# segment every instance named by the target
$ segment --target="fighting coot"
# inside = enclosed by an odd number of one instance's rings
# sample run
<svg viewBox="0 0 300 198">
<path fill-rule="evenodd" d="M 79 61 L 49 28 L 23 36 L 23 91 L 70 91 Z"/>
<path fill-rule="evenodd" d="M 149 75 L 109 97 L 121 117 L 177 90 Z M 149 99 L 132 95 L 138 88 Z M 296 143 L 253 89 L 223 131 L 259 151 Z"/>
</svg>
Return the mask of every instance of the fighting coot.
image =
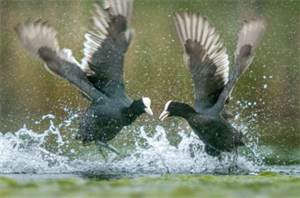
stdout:
<svg viewBox="0 0 300 198">
<path fill-rule="evenodd" d="M 31 54 L 44 62 L 47 70 L 51 73 L 59 76 L 67 80 L 81 91 L 92 103 L 83 114 L 79 126 L 79 131 L 75 138 L 85 143 L 94 141 L 102 153 L 101 147 L 105 147 L 114 152 L 119 153 L 116 149 L 106 143 L 111 140 L 121 131 L 123 127 L 131 124 L 138 117 L 145 112 L 153 116 L 151 108 L 151 100 L 146 97 L 137 100 L 133 100 L 126 95 L 123 76 L 124 56 L 134 37 L 134 31 L 127 27 L 131 17 L 133 8 L 133 0 L 104 0 L 104 9 L 96 3 L 94 6 L 92 24 L 96 32 L 89 32 L 85 34 L 86 40 L 84 44 L 84 57 L 80 65 L 72 55 L 72 51 L 68 49 L 60 49 L 56 36 L 56 32 L 46 21 L 38 20 L 34 21 L 30 20 L 24 23 L 18 24 L 16 28 L 17 33 L 23 45 Z"/>
<path fill-rule="evenodd" d="M 244 145 L 242 138 L 242 133 L 234 128 L 222 115 L 222 111 L 226 101 L 227 101 L 234 85 L 238 79 L 247 69 L 250 65 L 253 59 L 253 53 L 266 31 L 266 23 L 263 19 L 253 20 L 244 23 L 239 33 L 237 48 L 235 54 L 235 59 L 234 68 L 229 79 L 229 63 L 225 48 L 219 39 L 219 35 L 207 19 L 199 14 L 184 12 L 182 15 L 174 13 L 175 26 L 182 46 L 184 49 L 183 59 L 185 64 L 189 69 L 193 76 L 195 95 L 195 101 L 194 108 L 187 104 L 178 102 L 168 101 L 165 106 L 164 110 L 160 116 L 161 121 L 169 116 L 178 116 L 186 119 L 191 127 L 205 145 L 205 149 L 206 153 L 212 156 L 220 156 L 221 152 L 237 152 L 237 147 Z"/>
</svg>

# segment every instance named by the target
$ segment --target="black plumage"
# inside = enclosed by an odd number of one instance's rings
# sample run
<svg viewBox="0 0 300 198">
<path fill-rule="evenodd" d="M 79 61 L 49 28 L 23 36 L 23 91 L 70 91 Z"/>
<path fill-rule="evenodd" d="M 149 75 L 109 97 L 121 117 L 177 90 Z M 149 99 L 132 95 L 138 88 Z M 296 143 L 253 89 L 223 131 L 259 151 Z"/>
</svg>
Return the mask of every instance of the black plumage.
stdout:
<svg viewBox="0 0 300 198">
<path fill-rule="evenodd" d="M 138 100 L 133 100 L 127 96 L 124 85 L 123 72 L 125 54 L 134 37 L 134 31 L 127 27 L 132 14 L 133 4 L 133 0 L 104 0 L 104 9 L 96 3 L 94 6 L 92 24 L 97 33 L 89 32 L 85 34 L 86 41 L 84 51 L 85 56 L 80 65 L 76 60 L 69 49 L 60 49 L 56 36 L 56 32 L 48 23 L 41 20 L 27 22 L 18 24 L 16 28 L 17 33 L 22 43 L 26 49 L 36 57 L 43 61 L 47 70 L 51 73 L 59 76 L 67 80 L 81 91 L 92 103 L 83 114 L 79 126 L 79 131 L 75 138 L 85 143 L 93 141 L 98 145 L 100 150 L 103 146 L 115 152 L 118 151 L 106 143 L 111 140 L 121 131 L 123 127 L 131 124 L 138 117 L 145 112 L 152 115 L 151 104 L 151 99 L 144 97 Z"/>
<path fill-rule="evenodd" d="M 243 146 L 242 133 L 233 127 L 222 115 L 229 115 L 223 111 L 224 106 L 229 97 L 235 83 L 241 75 L 250 65 L 253 59 L 253 53 L 266 31 L 266 22 L 261 19 L 245 22 L 240 30 L 237 47 L 235 54 L 235 65 L 229 79 L 229 63 L 225 48 L 219 38 L 219 34 L 215 32 L 215 28 L 209 23 L 207 19 L 196 13 L 187 13 L 185 12 L 181 15 L 175 12 L 174 16 L 176 29 L 181 43 L 184 49 L 184 61 L 192 74 L 193 78 L 195 93 L 195 103 L 194 108 L 187 104 L 170 101 L 166 103 L 165 108 L 160 117 L 162 120 L 169 116 L 178 116 L 186 119 L 194 131 L 205 145 L 205 149 L 206 153 L 212 156 L 220 156 L 221 152 L 228 152 L 237 151 L 238 146 Z"/>
</svg>

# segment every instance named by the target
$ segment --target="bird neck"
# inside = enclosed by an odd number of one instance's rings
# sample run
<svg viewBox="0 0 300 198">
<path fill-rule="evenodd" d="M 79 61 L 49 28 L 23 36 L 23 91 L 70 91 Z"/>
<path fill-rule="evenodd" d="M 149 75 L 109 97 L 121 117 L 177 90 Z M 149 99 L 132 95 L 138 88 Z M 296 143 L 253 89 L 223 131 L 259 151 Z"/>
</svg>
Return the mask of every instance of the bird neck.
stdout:
<svg viewBox="0 0 300 198">
<path fill-rule="evenodd" d="M 183 103 L 177 103 L 176 109 L 177 110 L 173 112 L 174 117 L 175 116 L 178 116 L 186 119 L 187 120 L 191 117 L 195 115 L 196 114 L 197 114 L 193 107 L 190 106 L 190 105 Z"/>
<path fill-rule="evenodd" d="M 145 108 L 143 104 L 142 100 L 134 100 L 131 105 L 127 108 L 125 110 L 125 114 L 129 120 L 130 119 L 134 120 L 146 111 L 143 109 Z"/>
</svg>

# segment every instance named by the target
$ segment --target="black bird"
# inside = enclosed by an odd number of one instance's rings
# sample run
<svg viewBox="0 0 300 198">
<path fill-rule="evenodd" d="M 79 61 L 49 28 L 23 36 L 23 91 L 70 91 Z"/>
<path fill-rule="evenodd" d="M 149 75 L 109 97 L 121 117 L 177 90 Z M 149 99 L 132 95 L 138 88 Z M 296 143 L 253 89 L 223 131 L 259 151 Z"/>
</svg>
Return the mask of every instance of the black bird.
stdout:
<svg viewBox="0 0 300 198">
<path fill-rule="evenodd" d="M 41 60 L 45 63 L 45 68 L 51 73 L 65 79 L 80 90 L 92 103 L 83 114 L 79 126 L 79 131 L 75 138 L 85 143 L 94 141 L 102 153 L 101 147 L 105 147 L 114 152 L 119 153 L 115 148 L 106 143 L 111 140 L 121 131 L 124 126 L 127 126 L 134 122 L 141 114 L 146 113 L 153 115 L 151 108 L 151 100 L 146 97 L 137 100 L 133 100 L 126 95 L 123 76 L 124 56 L 134 37 L 134 30 L 127 27 L 131 17 L 133 8 L 133 0 L 104 0 L 104 8 L 95 3 L 94 5 L 92 24 L 95 32 L 89 32 L 85 34 L 86 40 L 84 44 L 84 57 L 80 65 L 72 55 L 72 51 L 68 49 L 60 49 L 56 36 L 56 31 L 46 21 L 38 20 L 34 21 L 30 20 L 24 23 L 21 23 L 16 26 L 16 31 L 24 47 L 34 56 Z"/>
<path fill-rule="evenodd" d="M 244 23 L 239 33 L 237 46 L 235 54 L 235 59 L 234 68 L 229 79 L 229 63 L 225 48 L 219 38 L 219 33 L 215 32 L 215 28 L 211 25 L 207 19 L 199 14 L 184 12 L 182 15 L 174 13 L 175 26 L 182 46 L 184 49 L 183 59 L 185 64 L 189 69 L 193 76 L 195 95 L 195 101 L 194 108 L 187 104 L 178 102 L 168 101 L 165 106 L 164 110 L 160 116 L 161 121 L 169 116 L 178 116 L 186 119 L 193 130 L 204 144 L 206 153 L 212 156 L 220 156 L 221 152 L 236 152 L 235 162 L 237 155 L 237 147 L 245 145 L 242 139 L 242 133 L 233 127 L 222 115 L 222 111 L 226 102 L 229 98 L 231 92 L 234 85 L 238 79 L 247 69 L 250 65 L 253 59 L 253 53 L 266 31 L 266 23 L 263 19 L 253 20 Z"/>
</svg>

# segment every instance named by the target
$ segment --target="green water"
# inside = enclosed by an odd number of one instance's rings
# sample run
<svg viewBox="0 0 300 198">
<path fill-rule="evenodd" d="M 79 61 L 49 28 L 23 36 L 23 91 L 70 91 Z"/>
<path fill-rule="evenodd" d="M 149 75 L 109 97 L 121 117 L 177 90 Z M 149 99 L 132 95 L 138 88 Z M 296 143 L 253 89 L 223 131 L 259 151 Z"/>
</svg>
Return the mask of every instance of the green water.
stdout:
<svg viewBox="0 0 300 198">
<path fill-rule="evenodd" d="M 168 175 L 148 177 L 114 180 L 89 180 L 76 177 L 57 180 L 34 182 L 18 182 L 17 180 L 0 177 L 0 197 L 73 197 L 101 197 L 105 198 L 120 197 L 124 198 L 129 197 L 134 198 L 143 197 L 156 198 L 154 197 L 174 198 L 185 197 L 193 198 L 191 197 L 216 198 L 252 198 L 256 197 L 277 198 L 299 198 L 300 177 L 280 175 L 274 172 L 265 172 L 255 176 L 224 176 L 202 175 Z"/>
</svg>

